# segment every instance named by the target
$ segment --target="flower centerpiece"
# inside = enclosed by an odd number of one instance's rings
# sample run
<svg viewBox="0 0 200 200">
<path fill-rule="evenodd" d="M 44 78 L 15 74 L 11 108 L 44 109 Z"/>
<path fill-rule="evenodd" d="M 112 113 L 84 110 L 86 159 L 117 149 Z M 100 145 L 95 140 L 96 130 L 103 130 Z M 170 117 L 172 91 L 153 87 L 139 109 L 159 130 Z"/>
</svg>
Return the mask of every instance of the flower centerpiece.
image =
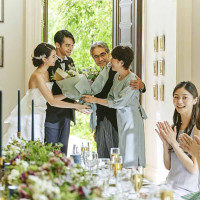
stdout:
<svg viewBox="0 0 200 200">
<path fill-rule="evenodd" d="M 11 164 L 6 169 L 4 175 L 1 180 L 1 184 L 6 185 L 13 185 L 17 186 L 18 190 L 18 197 L 14 198 L 24 198 L 32 200 L 51 200 L 82 199 L 86 199 L 101 198 L 101 189 L 97 187 L 93 188 L 88 186 L 92 180 L 92 177 L 87 175 L 87 172 L 80 165 L 74 164 L 71 160 L 61 153 L 60 149 L 62 145 L 57 143 L 54 147 L 52 144 L 43 144 L 39 141 L 26 141 L 23 139 L 18 139 L 12 141 L 4 150 L 5 160 Z M 8 200 L 8 193 L 9 192 L 5 191 L 5 196 Z"/>
</svg>

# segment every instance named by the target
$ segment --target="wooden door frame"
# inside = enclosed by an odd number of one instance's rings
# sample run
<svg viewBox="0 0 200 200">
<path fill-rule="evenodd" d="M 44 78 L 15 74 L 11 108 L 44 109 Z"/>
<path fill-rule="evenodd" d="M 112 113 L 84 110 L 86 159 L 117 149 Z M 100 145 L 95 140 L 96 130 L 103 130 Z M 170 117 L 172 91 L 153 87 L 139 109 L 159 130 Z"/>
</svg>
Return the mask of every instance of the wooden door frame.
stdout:
<svg viewBox="0 0 200 200">
<path fill-rule="evenodd" d="M 134 42 L 135 40 L 135 44 L 133 44 L 134 48 L 134 54 L 135 54 L 133 70 L 139 77 L 142 77 L 142 14 L 143 0 L 133 0 L 134 4 L 135 5 L 131 7 L 135 10 L 132 10 L 132 17 L 135 18 L 132 30 L 134 33 L 135 37 Z M 112 48 L 113 48 L 118 45 L 119 45 L 120 41 L 119 18 L 119 6 L 120 0 L 113 0 L 113 10 L 116 9 L 116 15 L 113 14 L 112 18 L 113 22 L 112 29 Z M 48 0 L 44 0 L 43 11 L 43 42 L 47 42 L 48 40 Z"/>
<path fill-rule="evenodd" d="M 136 12 L 136 40 L 134 41 L 137 41 L 136 46 L 136 67 L 135 71 L 136 69 L 136 73 L 141 79 L 142 75 L 142 16 L 143 0 L 135 0 L 136 4 L 135 8 Z"/>
<path fill-rule="evenodd" d="M 43 34 L 42 36 L 43 42 L 48 42 L 48 0 L 44 0 L 43 3 L 44 3 L 43 6 L 43 28 L 42 26 L 43 30 Z"/>
<path fill-rule="evenodd" d="M 134 4 L 135 5 L 132 5 L 131 13 L 131 17 L 133 21 L 132 24 L 131 33 L 134 38 L 133 37 L 133 41 L 131 41 L 133 50 L 134 52 L 134 57 L 133 68 L 132 70 L 140 77 L 142 77 L 142 14 L 143 0 L 133 0 Z M 119 26 L 120 20 L 120 12 L 119 5 L 121 0 L 113 0 L 113 14 L 112 18 L 113 22 L 112 35 L 112 48 L 120 44 L 120 30 Z"/>
</svg>

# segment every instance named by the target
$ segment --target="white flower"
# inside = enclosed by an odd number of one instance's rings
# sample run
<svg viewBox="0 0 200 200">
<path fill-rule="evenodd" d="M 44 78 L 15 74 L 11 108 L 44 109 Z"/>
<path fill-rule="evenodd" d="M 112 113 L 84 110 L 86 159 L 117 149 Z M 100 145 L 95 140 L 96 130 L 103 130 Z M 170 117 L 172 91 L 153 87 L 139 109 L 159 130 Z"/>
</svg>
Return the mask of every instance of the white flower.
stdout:
<svg viewBox="0 0 200 200">
<path fill-rule="evenodd" d="M 8 181 L 11 185 L 12 183 L 12 182 L 19 178 L 20 174 L 18 170 L 14 169 L 13 168 L 11 172 L 8 176 Z"/>
<path fill-rule="evenodd" d="M 44 196 L 46 195 L 38 194 L 33 194 L 33 199 L 36 200 L 48 200 L 48 197 Z"/>
<path fill-rule="evenodd" d="M 6 155 L 7 152 L 3 150 L 2 153 L 2 155 Z"/>
<path fill-rule="evenodd" d="M 53 154 L 55 153 L 51 152 L 49 153 L 49 157 L 51 157 L 55 155 Z"/>
<path fill-rule="evenodd" d="M 76 71 L 70 69 L 69 71 L 68 69 L 68 73 L 74 75 L 72 76 L 76 76 L 80 74 Z"/>
<path fill-rule="evenodd" d="M 19 147 L 14 145 L 10 145 L 10 151 L 16 154 L 20 153 L 20 148 Z"/>
<path fill-rule="evenodd" d="M 24 171 L 26 171 L 29 165 L 28 162 L 18 159 L 16 159 L 16 165 L 18 165 L 19 167 L 19 165 L 23 167 Z"/>
<path fill-rule="evenodd" d="M 59 187 L 55 186 L 52 181 L 48 180 L 45 180 L 43 176 L 43 179 L 41 179 L 38 177 L 30 175 L 28 179 L 32 181 L 32 185 L 31 183 L 34 193 L 35 196 L 36 194 L 36 197 L 33 196 L 33 199 L 38 200 L 39 198 L 38 199 L 36 198 L 38 195 L 42 195 L 42 194 L 52 198 L 52 199 L 56 197 L 57 196 L 59 196 L 60 191 Z"/>
<path fill-rule="evenodd" d="M 82 74 L 86 76 L 87 78 L 89 76 L 87 72 L 88 71 L 82 71 Z"/>
</svg>

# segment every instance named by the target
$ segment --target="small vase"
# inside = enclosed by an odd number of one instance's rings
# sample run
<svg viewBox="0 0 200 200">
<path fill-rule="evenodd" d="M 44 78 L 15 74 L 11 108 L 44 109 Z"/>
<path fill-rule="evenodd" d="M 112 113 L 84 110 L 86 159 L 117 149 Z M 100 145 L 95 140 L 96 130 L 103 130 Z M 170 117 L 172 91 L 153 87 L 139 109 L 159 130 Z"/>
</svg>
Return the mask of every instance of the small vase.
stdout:
<svg viewBox="0 0 200 200">
<path fill-rule="evenodd" d="M 18 186 L 13 185 L 9 185 L 8 187 L 9 199 L 10 200 L 16 198 L 18 195 Z"/>
</svg>

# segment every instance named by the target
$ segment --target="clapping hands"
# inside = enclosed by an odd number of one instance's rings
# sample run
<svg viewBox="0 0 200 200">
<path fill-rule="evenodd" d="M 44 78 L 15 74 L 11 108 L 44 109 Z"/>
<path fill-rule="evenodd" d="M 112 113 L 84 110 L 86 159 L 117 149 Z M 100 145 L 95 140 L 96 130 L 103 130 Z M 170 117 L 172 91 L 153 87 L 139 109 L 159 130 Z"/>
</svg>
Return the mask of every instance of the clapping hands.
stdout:
<svg viewBox="0 0 200 200">
<path fill-rule="evenodd" d="M 189 135 L 188 135 L 184 133 L 179 136 L 180 142 L 180 148 L 182 148 L 182 149 L 190 154 L 195 157 L 199 157 L 200 155 L 200 139 L 199 137 L 195 135 L 193 140 Z"/>
<path fill-rule="evenodd" d="M 172 148 L 174 144 L 178 142 L 176 140 L 177 131 L 176 133 L 176 128 L 175 126 L 173 130 L 170 125 L 167 121 L 162 122 L 158 122 L 156 125 L 158 129 L 155 129 L 155 130 L 158 134 L 164 145 L 168 146 L 172 146 Z"/>
</svg>

